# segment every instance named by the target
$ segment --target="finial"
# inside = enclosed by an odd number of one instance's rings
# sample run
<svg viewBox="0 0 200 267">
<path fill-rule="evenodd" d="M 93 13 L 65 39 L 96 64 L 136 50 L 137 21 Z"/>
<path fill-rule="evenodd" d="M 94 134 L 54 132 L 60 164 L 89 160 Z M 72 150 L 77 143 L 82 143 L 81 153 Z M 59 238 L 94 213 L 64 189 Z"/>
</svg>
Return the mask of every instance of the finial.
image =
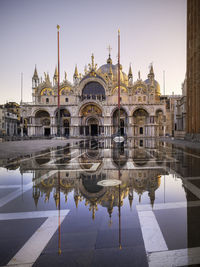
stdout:
<svg viewBox="0 0 200 267">
<path fill-rule="evenodd" d="M 92 61 L 92 69 L 94 69 L 94 56 L 93 52 L 91 57 Z"/>
<path fill-rule="evenodd" d="M 35 69 L 34 72 L 33 79 L 39 79 L 37 71 L 36 63 L 35 65 Z"/>
<path fill-rule="evenodd" d="M 120 29 L 118 29 L 118 34 L 120 34 Z"/>
<path fill-rule="evenodd" d="M 74 78 L 78 78 L 78 74 L 77 63 L 75 67 Z"/>
<path fill-rule="evenodd" d="M 152 61 L 149 66 L 149 71 L 148 78 L 152 80 L 153 80 L 155 75 L 154 76 L 153 63 Z"/>
<path fill-rule="evenodd" d="M 85 75 L 86 75 L 88 71 L 87 70 L 87 66 L 86 64 L 84 69 Z"/>
<path fill-rule="evenodd" d="M 130 62 L 129 69 L 128 78 L 131 79 L 133 77 L 132 72 L 131 64 Z"/>
<path fill-rule="evenodd" d="M 107 49 L 108 49 L 109 53 L 109 58 L 108 56 L 107 62 L 108 64 L 112 64 L 111 54 L 110 54 L 112 49 L 110 45 L 109 45 Z"/>
<path fill-rule="evenodd" d="M 140 80 L 141 79 L 140 75 L 140 71 L 138 71 L 138 79 Z"/>
<path fill-rule="evenodd" d="M 67 75 L 66 71 L 64 72 L 65 82 L 67 79 Z"/>
<path fill-rule="evenodd" d="M 60 30 L 60 26 L 58 24 L 57 26 L 57 30 L 59 31 Z"/>
</svg>

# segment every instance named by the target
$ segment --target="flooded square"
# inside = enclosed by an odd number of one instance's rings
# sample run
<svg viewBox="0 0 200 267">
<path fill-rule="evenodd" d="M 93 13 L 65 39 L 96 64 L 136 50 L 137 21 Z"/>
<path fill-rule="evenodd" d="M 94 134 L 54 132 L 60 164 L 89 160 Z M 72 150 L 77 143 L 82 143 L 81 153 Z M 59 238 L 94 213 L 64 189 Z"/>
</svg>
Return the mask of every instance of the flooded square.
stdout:
<svg viewBox="0 0 200 267">
<path fill-rule="evenodd" d="M 141 146 L 137 146 L 134 139 L 129 139 L 122 143 L 116 143 L 109 139 L 90 139 L 66 141 L 66 145 L 52 148 L 26 156 L 22 156 L 11 159 L 1 159 L 0 166 L 0 234 L 1 238 L 0 247 L 0 266 L 10 265 L 19 266 L 89 266 L 110 266 L 114 264 L 118 266 L 185 266 L 195 264 L 200 264 L 200 232 L 199 227 L 200 219 L 200 152 L 196 149 L 180 148 L 175 145 L 155 139 L 146 139 Z"/>
</svg>

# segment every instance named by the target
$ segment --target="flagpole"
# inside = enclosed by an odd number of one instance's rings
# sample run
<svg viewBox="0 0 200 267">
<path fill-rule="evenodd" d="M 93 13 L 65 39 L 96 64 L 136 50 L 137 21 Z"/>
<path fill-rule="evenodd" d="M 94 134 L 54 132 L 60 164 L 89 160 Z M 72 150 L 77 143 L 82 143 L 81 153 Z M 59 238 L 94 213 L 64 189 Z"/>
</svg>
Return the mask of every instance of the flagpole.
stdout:
<svg viewBox="0 0 200 267">
<path fill-rule="evenodd" d="M 60 58 L 59 43 L 59 33 L 60 27 L 61 26 L 57 25 L 57 38 L 58 54 L 58 83 L 57 85 L 58 89 L 57 87 L 58 99 L 58 123 L 57 127 L 58 125 L 57 134 L 59 138 L 60 136 L 60 91 L 59 87 L 60 83 Z"/>
<path fill-rule="evenodd" d="M 120 30 L 118 30 L 118 131 L 121 136 L 120 129 Z"/>
</svg>

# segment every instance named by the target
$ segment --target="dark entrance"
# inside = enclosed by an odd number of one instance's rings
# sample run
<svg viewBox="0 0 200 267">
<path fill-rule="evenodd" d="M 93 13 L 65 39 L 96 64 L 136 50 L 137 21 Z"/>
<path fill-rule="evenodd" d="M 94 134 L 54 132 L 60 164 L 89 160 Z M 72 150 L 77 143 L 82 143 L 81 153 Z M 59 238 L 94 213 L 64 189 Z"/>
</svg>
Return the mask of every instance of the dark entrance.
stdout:
<svg viewBox="0 0 200 267">
<path fill-rule="evenodd" d="M 91 136 L 97 136 L 98 134 L 98 125 L 96 124 L 91 124 Z"/>
<path fill-rule="evenodd" d="M 49 136 L 50 134 L 50 128 L 45 128 L 44 130 L 44 134 L 45 136 Z"/>
<path fill-rule="evenodd" d="M 65 136 L 69 136 L 69 127 L 65 127 L 67 128 L 64 128 L 64 129 L 65 134 L 64 132 Z"/>
</svg>

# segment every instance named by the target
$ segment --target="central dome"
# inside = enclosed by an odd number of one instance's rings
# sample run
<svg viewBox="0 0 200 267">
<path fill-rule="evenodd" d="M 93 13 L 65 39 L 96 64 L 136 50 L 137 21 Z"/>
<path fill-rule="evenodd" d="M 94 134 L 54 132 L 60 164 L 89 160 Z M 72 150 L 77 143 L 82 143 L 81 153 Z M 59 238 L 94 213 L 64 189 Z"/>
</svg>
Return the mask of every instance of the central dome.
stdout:
<svg viewBox="0 0 200 267">
<path fill-rule="evenodd" d="M 107 76 L 110 72 L 110 68 L 111 66 L 113 76 L 113 80 L 115 83 L 118 79 L 118 64 L 114 65 L 110 63 L 109 63 L 102 65 L 97 71 L 97 73 L 102 74 L 107 74 Z M 120 79 L 121 83 L 129 84 L 128 83 L 128 76 L 123 72 L 122 71 L 122 65 L 120 65 Z"/>
</svg>

